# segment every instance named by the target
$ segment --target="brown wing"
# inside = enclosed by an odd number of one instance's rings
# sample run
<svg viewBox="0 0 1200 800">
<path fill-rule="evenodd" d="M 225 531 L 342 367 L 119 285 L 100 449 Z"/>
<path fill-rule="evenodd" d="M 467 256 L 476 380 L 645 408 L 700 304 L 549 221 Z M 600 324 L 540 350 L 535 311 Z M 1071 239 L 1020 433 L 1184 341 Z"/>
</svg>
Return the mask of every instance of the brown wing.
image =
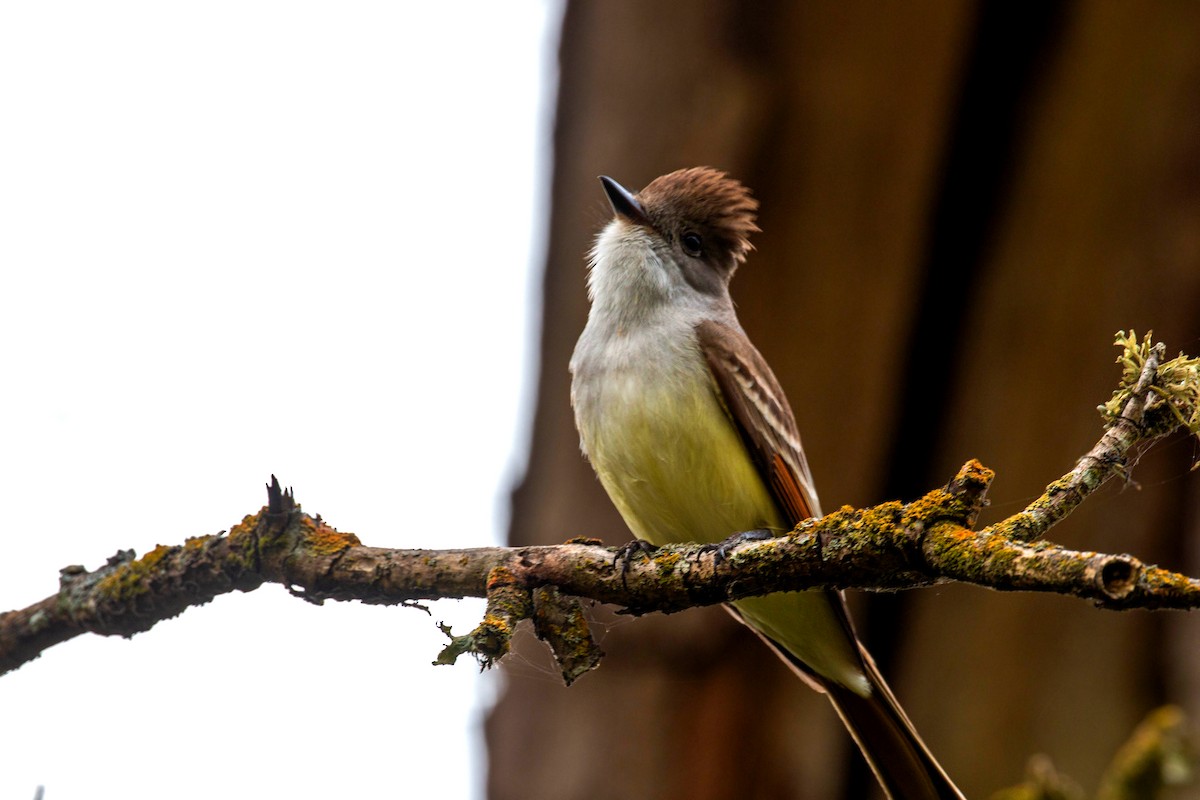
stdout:
<svg viewBox="0 0 1200 800">
<path fill-rule="evenodd" d="M 754 456 L 778 503 L 793 524 L 821 513 L 792 412 L 777 380 L 762 357 L 739 329 L 707 320 L 696 327 L 700 348 L 709 366 L 723 401 Z M 962 800 L 962 796 L 929 752 L 864 649 L 856 645 L 864 673 L 873 690 L 865 696 L 819 675 L 781 644 L 759 631 L 759 635 L 803 678 L 820 691 L 826 691 L 878 777 L 891 796 Z M 833 609 L 851 639 L 858 642 L 840 592 L 828 591 Z M 734 607 L 727 606 L 744 623 L 747 619 Z"/>
<path fill-rule="evenodd" d="M 821 512 L 794 418 L 786 398 L 769 366 L 741 330 L 715 321 L 703 321 L 695 327 L 701 351 L 707 361 L 726 408 L 735 422 L 781 509 L 793 525 Z"/>
</svg>

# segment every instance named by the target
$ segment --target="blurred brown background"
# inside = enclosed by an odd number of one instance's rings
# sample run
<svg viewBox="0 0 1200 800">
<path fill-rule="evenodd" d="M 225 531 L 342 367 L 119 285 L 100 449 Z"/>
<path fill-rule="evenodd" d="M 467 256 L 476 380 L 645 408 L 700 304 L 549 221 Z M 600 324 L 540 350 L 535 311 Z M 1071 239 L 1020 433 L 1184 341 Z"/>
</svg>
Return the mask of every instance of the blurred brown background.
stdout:
<svg viewBox="0 0 1200 800">
<path fill-rule="evenodd" d="M 593 1 L 569 3 L 564 21 L 537 415 L 528 474 L 514 496 L 513 544 L 555 542 L 583 534 L 620 544 L 630 537 L 579 454 L 571 417 L 567 362 L 586 315 L 584 254 L 609 212 L 595 176 L 608 173 L 632 189 L 678 167 L 705 164 L 724 168 L 753 188 L 762 205 L 757 249 L 733 283 L 742 322 L 789 392 L 826 509 L 915 496 L 946 481 L 966 458 L 977 457 L 998 472 L 985 523 L 1014 512 L 1073 464 L 1101 433 L 1095 406 L 1106 399 L 1118 376 L 1111 338 L 1121 328 L 1151 329 L 1173 350 L 1200 351 L 1200 5 L 1193 2 L 898 3 Z M 487 724 L 491 798 L 856 798 L 872 796 L 874 784 L 829 707 L 717 609 L 631 621 L 596 612 L 607 661 L 569 690 L 559 686 L 536 645 L 509 662 L 503 693 Z M 858 626 L 924 738 L 969 797 L 982 797 L 1021 778 L 1028 756 L 1040 752 L 1090 790 L 1115 749 L 1145 712 L 1164 701 L 1179 702 L 1200 722 L 1200 620 L 1185 615 L 1100 612 L 1077 600 L 953 587 L 853 599 Z M 1136 486 L 1109 487 L 1053 533 L 1057 541 L 1081 549 L 1124 551 L 1200 574 L 1199 476 L 1188 472 L 1197 448 L 1176 439 L 1152 452 L 1132 471 Z"/>
</svg>

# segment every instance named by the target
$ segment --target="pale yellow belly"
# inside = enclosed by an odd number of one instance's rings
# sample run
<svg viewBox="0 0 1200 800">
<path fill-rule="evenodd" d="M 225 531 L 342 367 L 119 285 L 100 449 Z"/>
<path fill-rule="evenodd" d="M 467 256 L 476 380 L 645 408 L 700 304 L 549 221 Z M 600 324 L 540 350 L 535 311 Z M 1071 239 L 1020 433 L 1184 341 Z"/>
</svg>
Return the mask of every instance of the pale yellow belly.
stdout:
<svg viewBox="0 0 1200 800">
<path fill-rule="evenodd" d="M 720 541 L 735 533 L 764 528 L 782 532 L 790 528 L 767 489 L 738 432 L 709 386 L 703 384 L 671 393 L 643 385 L 624 385 L 615 377 L 604 389 L 603 424 L 584 432 L 587 451 L 600 480 L 635 536 L 655 544 Z M 848 636 L 842 620 L 841 599 L 828 591 L 783 593 L 733 602 L 747 623 L 788 649 L 817 673 L 860 691 L 866 691 L 855 645 Z"/>
<path fill-rule="evenodd" d="M 663 391 L 632 394 L 637 400 L 624 401 L 630 395 L 619 386 L 606 387 L 605 424 L 591 435 L 587 450 L 600 480 L 636 537 L 657 544 L 688 541 L 716 542 L 740 531 L 763 528 L 784 531 L 787 525 L 762 481 L 738 433 L 709 388 L 667 396 Z"/>
</svg>

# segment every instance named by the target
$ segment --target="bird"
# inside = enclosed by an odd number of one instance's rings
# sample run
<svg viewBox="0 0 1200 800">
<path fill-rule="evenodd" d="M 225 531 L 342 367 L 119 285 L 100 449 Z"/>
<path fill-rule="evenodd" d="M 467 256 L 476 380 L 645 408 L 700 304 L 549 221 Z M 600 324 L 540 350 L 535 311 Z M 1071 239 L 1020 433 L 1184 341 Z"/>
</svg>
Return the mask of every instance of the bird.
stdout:
<svg viewBox="0 0 1200 800">
<path fill-rule="evenodd" d="M 571 400 L 583 453 L 635 538 L 652 546 L 688 542 L 719 543 L 734 535 L 782 535 L 804 520 L 822 513 L 792 410 L 772 370 L 745 333 L 737 317 L 729 289 L 731 278 L 753 248 L 749 237 L 757 231 L 758 202 L 742 183 L 713 167 L 691 167 L 660 176 L 634 194 L 608 176 L 599 177 L 614 215 L 598 234 L 588 256 L 589 316 L 571 357 Z M 841 591 L 819 589 L 737 599 L 725 605 L 805 681 L 828 696 L 887 795 L 895 800 L 946 800 L 963 797 L 921 739 L 856 634 Z"/>
</svg>

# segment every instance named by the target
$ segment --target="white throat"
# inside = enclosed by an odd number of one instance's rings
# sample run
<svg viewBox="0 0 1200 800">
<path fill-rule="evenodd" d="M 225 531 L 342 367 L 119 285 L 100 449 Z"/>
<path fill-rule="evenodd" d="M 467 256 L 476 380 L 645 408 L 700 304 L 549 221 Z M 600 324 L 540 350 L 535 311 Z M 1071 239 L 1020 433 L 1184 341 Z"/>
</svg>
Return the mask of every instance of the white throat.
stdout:
<svg viewBox="0 0 1200 800">
<path fill-rule="evenodd" d="M 655 248 L 654 235 L 645 229 L 614 218 L 599 235 L 589 257 L 588 292 L 592 306 L 591 315 L 605 317 L 625 326 L 643 321 L 652 316 L 654 308 L 668 304 L 673 293 L 668 266 Z"/>
</svg>

